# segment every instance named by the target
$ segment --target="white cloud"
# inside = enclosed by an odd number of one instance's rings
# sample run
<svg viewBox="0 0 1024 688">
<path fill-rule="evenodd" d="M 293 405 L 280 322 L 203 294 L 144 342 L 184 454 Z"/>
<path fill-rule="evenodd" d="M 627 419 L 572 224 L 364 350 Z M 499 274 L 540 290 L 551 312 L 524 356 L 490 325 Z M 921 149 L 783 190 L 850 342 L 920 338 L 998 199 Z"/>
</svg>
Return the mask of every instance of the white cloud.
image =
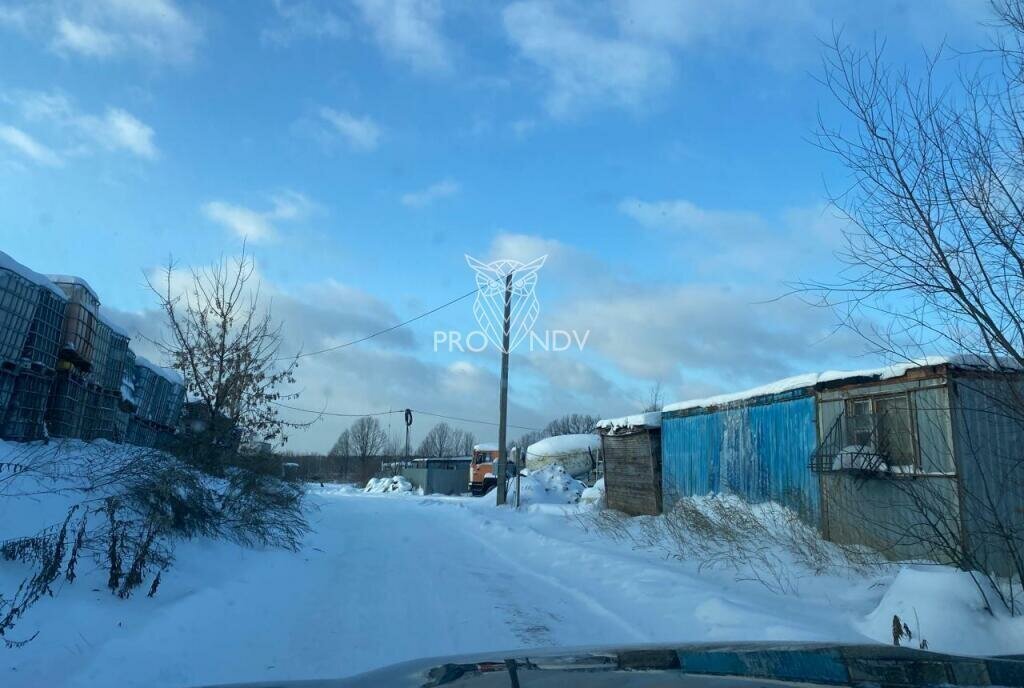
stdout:
<svg viewBox="0 0 1024 688">
<path fill-rule="evenodd" d="M 0 125 L 0 140 L 36 163 L 49 166 L 57 166 L 62 164 L 61 157 L 56 153 L 21 130 L 8 125 Z"/>
<path fill-rule="evenodd" d="M 116 43 L 112 36 L 99 28 L 85 24 L 81 24 L 62 16 L 57 22 L 54 44 L 58 49 L 67 49 L 91 57 L 106 57 L 114 53 L 116 49 Z"/>
<path fill-rule="evenodd" d="M 266 43 L 281 46 L 285 46 L 297 40 L 306 38 L 327 39 L 337 39 L 349 37 L 351 31 L 349 23 L 330 8 L 308 0 L 272 0 L 277 17 L 272 26 L 264 29 L 261 33 L 261 39 Z"/>
<path fill-rule="evenodd" d="M 381 128 L 368 116 L 358 117 L 344 111 L 337 110 L 327 107 L 322 107 L 319 111 L 320 117 L 329 124 L 332 132 L 343 137 L 352 150 L 367 151 L 375 149 L 378 145 L 381 134 Z"/>
<path fill-rule="evenodd" d="M 196 21 L 185 14 L 173 0 L 39 0 L 16 10 L 0 6 L 0 27 L 13 28 L 47 45 L 58 54 L 104 60 L 120 57 L 143 57 L 160 62 L 181 63 L 190 61 L 202 37 L 202 32 Z"/>
<path fill-rule="evenodd" d="M 443 18 L 442 4 L 436 0 L 355 0 L 364 19 L 370 27 L 379 46 L 386 55 L 394 59 L 408 63 L 414 70 L 426 72 L 447 71 L 452 64 L 447 43 L 442 35 L 440 26 Z"/>
<path fill-rule="evenodd" d="M 401 198 L 401 203 L 406 206 L 419 208 L 430 204 L 437 200 L 455 195 L 459 193 L 461 189 L 460 185 L 456 181 L 449 179 L 445 179 L 417 192 L 412 192 L 404 194 Z"/>
<path fill-rule="evenodd" d="M 89 118 L 83 121 L 83 126 L 90 131 L 97 142 L 111 150 L 123 150 L 148 159 L 155 159 L 159 154 L 153 142 L 154 130 L 126 111 L 116 108 L 108 108 L 103 118 Z"/>
<path fill-rule="evenodd" d="M 632 198 L 628 198 L 619 203 L 619 210 L 646 227 L 682 231 L 692 231 L 704 233 L 748 233 L 761 227 L 764 223 L 761 217 L 755 213 L 740 211 L 709 210 L 700 207 L 690 201 L 682 199 L 649 202 Z"/>
<path fill-rule="evenodd" d="M 504 27 L 509 38 L 523 57 L 537 67 L 545 76 L 547 83 L 546 107 L 552 116 L 564 117 L 594 106 L 613 106 L 637 109 L 672 81 L 675 68 L 669 52 L 652 42 L 633 41 L 593 30 L 583 16 L 568 17 L 554 4 L 545 0 L 529 0 L 509 5 L 503 12 Z"/>
<path fill-rule="evenodd" d="M 210 220 L 232 231 L 239 237 L 252 243 L 265 243 L 275 241 L 280 236 L 275 223 L 300 221 L 306 218 L 318 207 L 302 194 L 292 191 L 286 191 L 270 196 L 271 208 L 265 211 L 257 211 L 247 207 L 218 200 L 207 202 L 201 208 L 204 215 Z"/>
<path fill-rule="evenodd" d="M 113 152 L 124 152 L 150 160 L 159 158 L 159 151 L 154 141 L 155 133 L 152 128 L 130 113 L 118 107 L 107 107 L 101 115 L 80 112 L 70 98 L 60 92 L 44 92 L 26 91 L 7 96 L 2 99 L 17 107 L 25 121 L 53 125 L 62 138 L 64 146 L 77 155 L 94 152 L 97 148 Z"/>
</svg>

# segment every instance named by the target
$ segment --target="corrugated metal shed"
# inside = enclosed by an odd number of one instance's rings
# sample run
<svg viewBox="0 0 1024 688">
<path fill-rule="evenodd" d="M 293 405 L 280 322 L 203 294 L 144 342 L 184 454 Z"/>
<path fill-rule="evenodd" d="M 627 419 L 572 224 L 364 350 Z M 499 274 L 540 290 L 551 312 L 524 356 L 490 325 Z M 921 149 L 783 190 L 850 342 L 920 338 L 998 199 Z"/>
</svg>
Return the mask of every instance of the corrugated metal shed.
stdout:
<svg viewBox="0 0 1024 688">
<path fill-rule="evenodd" d="M 734 494 L 753 502 L 772 500 L 790 507 L 810 523 L 817 524 L 820 512 L 820 497 L 817 477 L 810 469 L 809 460 L 817 445 L 816 405 L 812 386 L 763 396 L 743 399 L 717 407 L 698 407 L 665 413 L 662 422 L 662 475 L 665 510 L 681 497 L 721 492 Z"/>
</svg>

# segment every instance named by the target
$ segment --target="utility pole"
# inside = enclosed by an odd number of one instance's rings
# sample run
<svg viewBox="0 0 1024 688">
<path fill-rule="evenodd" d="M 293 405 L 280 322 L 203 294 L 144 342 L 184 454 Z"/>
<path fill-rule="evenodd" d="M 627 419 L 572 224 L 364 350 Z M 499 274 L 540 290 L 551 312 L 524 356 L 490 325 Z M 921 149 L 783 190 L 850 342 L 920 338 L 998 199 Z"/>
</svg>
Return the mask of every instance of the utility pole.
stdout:
<svg viewBox="0 0 1024 688">
<path fill-rule="evenodd" d="M 505 505 L 507 500 L 507 448 L 506 450 L 508 379 L 510 331 L 512 283 L 513 273 L 509 272 L 505 280 L 503 329 L 502 336 L 502 357 L 500 387 L 499 414 L 499 456 L 497 470 L 497 505 Z"/>
</svg>

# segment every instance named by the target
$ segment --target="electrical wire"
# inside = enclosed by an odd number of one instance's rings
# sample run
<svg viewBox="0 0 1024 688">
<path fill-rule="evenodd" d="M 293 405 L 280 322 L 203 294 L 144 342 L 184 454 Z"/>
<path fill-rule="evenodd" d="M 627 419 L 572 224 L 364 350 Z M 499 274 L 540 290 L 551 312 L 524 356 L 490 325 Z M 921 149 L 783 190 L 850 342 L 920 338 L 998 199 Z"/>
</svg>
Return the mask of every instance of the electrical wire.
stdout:
<svg viewBox="0 0 1024 688">
<path fill-rule="evenodd" d="M 476 288 L 443 304 L 400 323 L 348 342 L 318 350 L 309 352 L 299 353 L 290 357 L 278 357 L 275 361 L 293 360 L 335 351 L 360 343 L 403 327 L 428 316 L 452 305 L 477 293 L 480 288 Z"/>
<path fill-rule="evenodd" d="M 324 416 L 354 418 L 369 416 L 383 416 L 398 413 L 404 413 L 406 409 L 400 409 L 374 412 L 356 413 L 348 413 L 316 410 L 297 407 L 276 402 L 271 402 L 276 405 L 294 411 Z M 435 413 L 414 409 L 410 409 L 415 414 L 454 421 L 494 426 L 499 426 L 498 422 L 467 418 Z M 510 424 L 506 427 L 529 431 L 537 431 L 538 428 Z"/>
</svg>

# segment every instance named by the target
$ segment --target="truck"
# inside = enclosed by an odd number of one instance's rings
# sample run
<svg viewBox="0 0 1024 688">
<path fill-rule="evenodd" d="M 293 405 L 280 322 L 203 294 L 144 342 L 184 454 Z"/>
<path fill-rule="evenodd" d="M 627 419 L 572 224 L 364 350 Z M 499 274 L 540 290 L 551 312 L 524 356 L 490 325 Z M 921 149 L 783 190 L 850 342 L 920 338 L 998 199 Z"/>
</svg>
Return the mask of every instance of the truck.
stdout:
<svg viewBox="0 0 1024 688">
<path fill-rule="evenodd" d="M 470 465 L 469 486 L 472 496 L 482 496 L 491 491 L 497 484 L 497 467 L 499 456 L 499 447 L 497 443 L 480 443 L 473 446 L 472 460 Z M 506 477 L 510 478 L 516 475 L 518 469 L 513 460 L 514 452 L 508 454 L 508 462 L 506 468 Z"/>
</svg>

